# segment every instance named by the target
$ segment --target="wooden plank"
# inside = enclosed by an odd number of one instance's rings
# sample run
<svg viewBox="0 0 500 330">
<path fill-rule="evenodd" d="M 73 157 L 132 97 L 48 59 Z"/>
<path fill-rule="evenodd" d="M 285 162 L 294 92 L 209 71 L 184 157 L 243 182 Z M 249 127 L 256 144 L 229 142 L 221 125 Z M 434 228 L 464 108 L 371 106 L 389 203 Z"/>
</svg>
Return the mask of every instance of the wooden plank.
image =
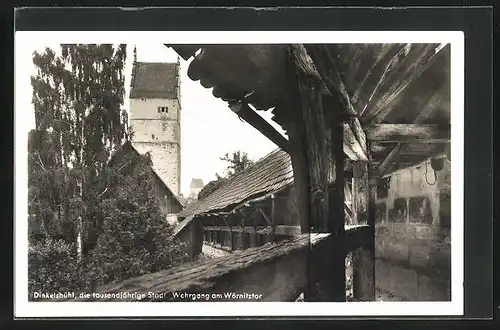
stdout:
<svg viewBox="0 0 500 330">
<path fill-rule="evenodd" d="M 389 143 L 393 142 L 408 143 L 448 143 L 450 140 L 450 131 L 449 127 L 445 128 L 441 126 L 437 125 L 411 124 L 381 124 L 377 125 L 371 125 L 365 128 L 366 135 L 368 140 L 376 142 L 384 142 Z"/>
</svg>

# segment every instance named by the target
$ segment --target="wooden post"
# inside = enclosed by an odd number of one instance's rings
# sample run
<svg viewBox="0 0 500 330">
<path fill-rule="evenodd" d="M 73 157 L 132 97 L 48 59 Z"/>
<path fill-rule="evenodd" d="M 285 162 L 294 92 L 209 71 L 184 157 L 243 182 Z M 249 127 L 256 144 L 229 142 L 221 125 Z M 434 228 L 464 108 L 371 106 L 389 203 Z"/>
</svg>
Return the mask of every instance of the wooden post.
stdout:
<svg viewBox="0 0 500 330">
<path fill-rule="evenodd" d="M 215 245 L 216 241 L 216 231 L 215 231 L 213 219 L 209 218 L 210 219 L 209 221 L 211 225 L 211 237 L 212 235 L 211 240 L 211 244 L 214 245 Z"/>
<path fill-rule="evenodd" d="M 368 182 L 368 167 L 366 162 L 355 162 L 353 165 L 353 191 L 356 208 L 353 210 L 356 215 L 357 222 L 354 224 L 365 225 L 370 225 L 371 231 L 370 240 L 364 244 L 364 246 L 353 252 L 353 294 L 356 301 L 375 301 L 374 252 L 374 245 L 375 201 L 376 185 Z"/>
<path fill-rule="evenodd" d="M 297 208 L 297 215 L 299 219 L 302 233 L 309 233 L 311 228 L 311 221 L 310 217 L 311 209 L 309 194 L 310 191 L 308 150 L 309 144 L 306 139 L 306 129 L 303 121 L 304 93 L 300 91 L 303 73 L 297 55 L 297 46 L 292 46 L 286 48 L 284 56 L 285 68 L 287 76 L 287 89 L 288 97 L 285 98 L 281 108 L 275 109 L 276 114 L 280 111 L 285 112 L 288 119 L 286 126 L 287 134 L 289 138 L 289 152 L 292 163 L 294 178 L 294 182 L 295 196 Z"/>
<path fill-rule="evenodd" d="M 299 209 L 303 208 L 308 211 L 308 221 L 302 220 L 301 227 L 303 231 L 309 231 L 310 225 L 320 232 L 330 233 L 331 237 L 320 251 L 311 254 L 308 259 L 309 276 L 311 280 L 305 294 L 305 301 L 345 301 L 345 260 L 344 241 L 345 237 L 344 220 L 344 177 L 343 124 L 340 119 L 343 106 L 336 100 L 330 103 L 335 105 L 324 110 L 323 103 L 326 89 L 311 59 L 302 45 L 292 45 L 289 49 L 290 63 L 287 69 L 295 71 L 295 77 L 290 77 L 290 81 L 295 81 L 298 88 L 288 91 L 299 96 L 299 102 L 295 102 L 301 109 L 295 109 L 295 118 L 290 124 L 291 159 L 294 171 L 294 178 L 301 180 L 300 185 L 296 185 Z M 330 185 L 335 181 L 333 189 Z M 303 141 L 300 145 L 299 138 Z"/>
<path fill-rule="evenodd" d="M 228 223 L 229 229 L 229 237 L 230 251 L 233 251 L 234 247 L 233 240 L 232 223 L 232 215 L 227 215 L 226 218 Z"/>
<path fill-rule="evenodd" d="M 245 228 L 244 213 L 242 212 L 240 213 L 241 217 L 241 227 L 242 229 L 240 233 L 240 247 L 243 251 L 244 250 L 246 249 L 245 238 Z"/>
<path fill-rule="evenodd" d="M 259 241 L 257 232 L 258 224 L 258 219 L 259 213 L 257 209 L 255 209 L 253 213 L 254 213 L 254 242 L 253 246 L 255 247 L 259 246 Z"/>
<path fill-rule="evenodd" d="M 275 224 L 275 205 L 276 199 L 274 195 L 272 195 L 271 198 L 272 198 L 271 211 L 271 230 L 270 241 L 273 242 L 274 242 Z M 302 226 L 301 229 L 302 231 Z"/>
<path fill-rule="evenodd" d="M 331 241 L 332 256 L 331 263 L 327 266 L 331 267 L 324 274 L 328 276 L 325 280 L 327 288 L 327 297 L 328 301 L 346 301 L 345 272 L 345 202 L 344 187 L 345 183 L 344 176 L 344 166 L 345 158 L 343 150 L 344 141 L 343 136 L 344 125 L 340 119 L 340 109 L 332 109 L 334 113 L 331 130 L 332 130 L 332 150 L 335 166 L 335 179 L 334 188 L 329 201 L 329 211 L 328 232 L 332 234 L 333 238 Z"/>
<path fill-rule="evenodd" d="M 220 221 L 219 216 L 216 217 L 216 221 L 218 224 L 218 243 L 222 248 L 223 244 L 223 235 L 222 235 L 223 233 L 221 229 L 221 225 Z"/>
</svg>

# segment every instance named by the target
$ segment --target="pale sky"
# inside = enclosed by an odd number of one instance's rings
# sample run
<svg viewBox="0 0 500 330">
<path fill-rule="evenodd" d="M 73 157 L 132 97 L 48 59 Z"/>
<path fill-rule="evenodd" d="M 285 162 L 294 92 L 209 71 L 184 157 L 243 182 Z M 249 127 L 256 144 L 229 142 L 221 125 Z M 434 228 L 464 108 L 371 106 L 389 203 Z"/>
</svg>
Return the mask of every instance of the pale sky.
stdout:
<svg viewBox="0 0 500 330">
<path fill-rule="evenodd" d="M 227 103 L 213 96 L 211 89 L 206 89 L 197 82 L 190 79 L 187 75 L 188 66 L 190 61 L 185 61 L 181 58 L 181 151 L 181 191 L 185 196 L 189 195 L 189 187 L 192 178 L 201 178 L 205 185 L 215 178 L 215 172 L 222 174 L 226 164 L 218 159 L 226 153 L 239 150 L 249 153 L 250 159 L 257 160 L 277 148 L 275 144 L 247 123 L 242 122 L 228 107 Z M 16 111 L 21 111 L 27 124 L 27 132 L 34 127 L 34 111 L 31 102 L 32 88 L 30 82 L 30 76 L 37 73 L 31 59 L 33 51 L 43 52 L 46 46 L 58 52 L 60 48 L 59 43 L 44 43 L 36 44 L 36 40 L 32 40 L 29 44 L 16 48 L 16 61 L 20 61 L 22 72 L 16 71 L 16 91 L 27 97 L 16 98 Z M 177 54 L 171 49 L 166 47 L 161 43 L 136 44 L 138 61 L 145 62 L 177 62 Z M 129 109 L 128 95 L 130 87 L 130 77 L 132 66 L 134 44 L 127 44 L 126 83 L 126 98 L 124 108 Z M 271 112 L 258 112 L 262 116 L 283 134 L 282 128 L 271 120 Z"/>
</svg>

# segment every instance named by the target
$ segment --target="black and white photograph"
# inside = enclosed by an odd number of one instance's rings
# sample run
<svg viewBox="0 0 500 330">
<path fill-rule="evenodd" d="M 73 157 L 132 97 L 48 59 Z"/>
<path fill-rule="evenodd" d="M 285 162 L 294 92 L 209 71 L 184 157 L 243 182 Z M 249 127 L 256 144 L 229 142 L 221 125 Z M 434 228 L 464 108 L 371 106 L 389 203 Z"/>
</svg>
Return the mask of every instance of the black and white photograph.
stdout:
<svg viewBox="0 0 500 330">
<path fill-rule="evenodd" d="M 459 32 L 418 31 L 238 32 L 183 31 L 127 32 L 96 31 L 31 32 L 16 32 L 15 111 L 16 143 L 16 310 L 27 316 L 133 316 L 337 315 L 459 314 L 463 313 L 463 214 L 463 151 L 463 34 Z"/>
</svg>

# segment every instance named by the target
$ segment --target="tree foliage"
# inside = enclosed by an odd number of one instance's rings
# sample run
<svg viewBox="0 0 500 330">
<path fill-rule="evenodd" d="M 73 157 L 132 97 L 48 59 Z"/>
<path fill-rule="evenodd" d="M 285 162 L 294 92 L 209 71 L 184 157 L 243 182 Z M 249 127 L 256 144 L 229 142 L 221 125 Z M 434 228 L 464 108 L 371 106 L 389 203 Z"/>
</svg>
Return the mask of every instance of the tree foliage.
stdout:
<svg viewBox="0 0 500 330">
<path fill-rule="evenodd" d="M 150 166 L 151 162 L 149 155 L 142 156 L 130 151 L 106 171 L 110 191 L 99 205 L 102 232 L 99 236 L 95 247 L 88 255 L 90 273 L 89 278 L 94 284 L 101 284 L 113 281 L 118 281 L 143 274 L 157 271 L 172 265 L 189 259 L 185 244 L 174 240 L 172 234 L 173 228 L 168 224 L 156 198 L 156 186 L 153 173 Z"/>
<path fill-rule="evenodd" d="M 219 159 L 228 163 L 226 170 L 226 174 L 222 176 L 216 173 L 216 179 L 210 182 L 199 192 L 198 197 L 199 200 L 205 198 L 223 185 L 227 181 L 243 171 L 255 163 L 249 158 L 247 152 L 237 151 L 231 152 L 231 156 L 228 152 L 222 157 Z"/>
<path fill-rule="evenodd" d="M 29 290 L 71 290 L 123 279 L 144 273 L 158 270 L 187 259 L 186 246 L 172 241 L 171 231 L 160 209 L 151 167 L 151 159 L 131 152 L 121 152 L 132 133 L 128 130 L 126 113 L 122 108 L 125 93 L 123 72 L 126 56 L 126 45 L 61 45 L 60 55 L 48 48 L 42 53 L 33 53 L 33 60 L 38 72 L 32 77 L 33 95 L 32 101 L 35 109 L 35 129 L 30 132 L 28 149 L 29 221 Z"/>
<path fill-rule="evenodd" d="M 98 178 L 113 151 L 126 139 L 126 112 L 122 110 L 125 92 L 124 85 L 124 69 L 126 57 L 126 45 L 117 45 L 71 44 L 73 45 L 61 45 L 60 54 L 47 47 L 43 53 L 33 52 L 33 62 L 38 72 L 31 80 L 33 91 L 32 101 L 35 112 L 35 131 L 33 135 L 30 152 L 31 163 L 30 172 L 35 182 L 52 184 L 33 186 L 52 190 L 52 194 L 46 195 L 34 188 L 32 197 L 39 205 L 31 208 L 32 217 L 50 219 L 54 223 L 46 223 L 53 229 L 63 226 L 67 230 L 60 233 L 65 240 L 74 241 L 78 237 L 94 237 L 95 233 L 84 232 L 84 228 L 95 228 L 94 218 L 96 198 L 104 188 Z"/>
</svg>

